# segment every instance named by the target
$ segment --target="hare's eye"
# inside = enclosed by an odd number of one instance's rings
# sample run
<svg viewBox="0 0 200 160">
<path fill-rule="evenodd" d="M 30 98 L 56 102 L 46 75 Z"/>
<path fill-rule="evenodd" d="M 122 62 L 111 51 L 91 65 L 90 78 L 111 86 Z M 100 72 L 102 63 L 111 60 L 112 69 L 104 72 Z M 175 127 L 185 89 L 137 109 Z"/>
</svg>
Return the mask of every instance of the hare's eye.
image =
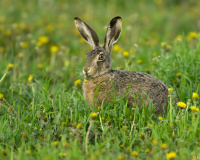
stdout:
<svg viewBox="0 0 200 160">
<path fill-rule="evenodd" d="M 99 61 L 103 61 L 104 59 L 104 55 L 102 54 L 100 54 L 98 58 Z"/>
</svg>

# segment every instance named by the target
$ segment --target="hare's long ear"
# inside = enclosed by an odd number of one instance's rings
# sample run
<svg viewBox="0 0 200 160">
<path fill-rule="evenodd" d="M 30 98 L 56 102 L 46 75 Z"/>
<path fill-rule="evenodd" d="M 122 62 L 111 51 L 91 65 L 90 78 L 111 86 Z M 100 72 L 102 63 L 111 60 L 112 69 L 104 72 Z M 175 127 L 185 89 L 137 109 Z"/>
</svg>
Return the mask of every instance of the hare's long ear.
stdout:
<svg viewBox="0 0 200 160">
<path fill-rule="evenodd" d="M 79 18 L 77 17 L 75 17 L 74 20 L 76 27 L 81 35 L 86 41 L 86 42 L 90 44 L 93 49 L 97 48 L 99 45 L 99 40 L 97 35 L 95 31 L 87 24 Z"/>
<path fill-rule="evenodd" d="M 104 48 L 109 52 L 113 51 L 112 50 L 113 45 L 116 41 L 117 43 L 117 41 L 120 36 L 122 28 L 122 21 L 121 17 L 118 16 L 118 17 L 113 18 L 110 22 L 109 26 L 108 26 L 104 42 Z"/>
</svg>

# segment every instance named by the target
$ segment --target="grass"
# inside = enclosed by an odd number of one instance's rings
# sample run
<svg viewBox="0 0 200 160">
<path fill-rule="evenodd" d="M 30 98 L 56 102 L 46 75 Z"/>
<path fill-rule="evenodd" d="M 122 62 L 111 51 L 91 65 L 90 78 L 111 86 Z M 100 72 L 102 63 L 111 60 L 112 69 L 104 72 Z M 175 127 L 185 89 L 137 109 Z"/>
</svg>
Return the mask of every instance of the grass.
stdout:
<svg viewBox="0 0 200 160">
<path fill-rule="evenodd" d="M 189 107 L 194 106 L 199 107 L 199 99 L 192 96 L 194 92 L 200 94 L 200 34 L 198 21 L 199 3 L 194 0 L 189 2 L 156 0 L 151 2 L 137 0 L 133 2 L 129 0 L 125 1 L 78 1 L 53 1 L 26 1 L 2 0 L 0 8 L 0 138 L 0 159 L 105 159 L 193 159 L 200 159 L 200 116 L 198 111 L 194 111 Z M 88 104 L 83 98 L 81 84 L 85 82 L 81 71 L 86 58 L 85 53 L 92 49 L 80 37 L 74 25 L 73 18 L 77 16 L 81 18 L 94 28 L 97 32 L 102 43 L 105 35 L 107 25 L 112 18 L 118 15 L 122 17 L 123 23 L 122 35 L 115 46 L 112 54 L 113 68 L 145 72 L 150 74 L 160 79 L 168 86 L 173 89 L 172 96 L 176 95 L 180 102 L 186 103 L 186 108 L 182 109 L 176 104 L 170 104 L 167 113 L 163 115 L 155 115 L 152 110 L 135 106 L 128 108 L 122 97 L 116 97 L 112 104 L 103 104 L 91 110 Z"/>
</svg>

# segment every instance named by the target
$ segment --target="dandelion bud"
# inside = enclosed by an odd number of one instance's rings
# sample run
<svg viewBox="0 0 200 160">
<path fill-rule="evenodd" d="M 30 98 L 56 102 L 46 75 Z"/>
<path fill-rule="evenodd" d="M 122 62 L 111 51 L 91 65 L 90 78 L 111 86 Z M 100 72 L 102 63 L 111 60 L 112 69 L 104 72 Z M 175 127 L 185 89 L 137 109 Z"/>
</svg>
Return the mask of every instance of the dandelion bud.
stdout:
<svg viewBox="0 0 200 160">
<path fill-rule="evenodd" d="M 111 121 L 112 123 L 111 119 L 106 122 L 108 123 L 106 124 L 111 125 Z"/>
<path fill-rule="evenodd" d="M 80 123 L 78 123 L 76 127 L 79 129 L 81 128 L 82 124 Z"/>
<path fill-rule="evenodd" d="M 33 75 L 31 75 L 33 74 L 29 75 L 28 80 L 29 83 L 31 83 L 33 79 Z"/>
<path fill-rule="evenodd" d="M 90 114 L 92 115 L 90 115 L 93 120 L 97 118 L 98 114 L 94 112 L 92 113 Z"/>
<path fill-rule="evenodd" d="M 133 156 L 138 157 L 138 152 L 136 151 L 134 151 L 130 154 Z"/>
<path fill-rule="evenodd" d="M 173 88 L 168 88 L 168 91 L 170 95 L 172 94 L 173 90 Z"/>
<path fill-rule="evenodd" d="M 59 142 L 58 141 L 54 141 L 53 143 L 52 141 L 52 145 L 56 147 L 58 146 Z"/>
<path fill-rule="evenodd" d="M 193 93 L 192 98 L 193 100 L 197 100 L 199 97 L 200 96 L 196 93 Z"/>
<path fill-rule="evenodd" d="M 142 140 L 143 139 L 145 138 L 143 133 L 139 133 L 139 138 L 140 136 Z"/>
<path fill-rule="evenodd" d="M 101 110 L 101 106 L 99 106 L 98 108 L 99 112 Z"/>
<path fill-rule="evenodd" d="M 84 83 L 86 83 L 87 85 L 88 81 L 87 78 L 86 80 L 85 78 Z"/>
<path fill-rule="evenodd" d="M 162 148 L 160 149 L 166 150 L 168 146 L 166 145 L 168 144 L 162 143 L 160 147 Z"/>
<path fill-rule="evenodd" d="M 47 116 L 46 116 L 43 118 L 44 122 L 47 122 Z"/>
<path fill-rule="evenodd" d="M 43 110 L 44 106 L 42 105 L 40 105 L 40 109 Z"/>
<path fill-rule="evenodd" d="M 22 135 L 23 138 L 27 138 L 27 133 L 25 132 L 23 132 Z"/>
<path fill-rule="evenodd" d="M 12 110 L 10 106 L 8 109 L 8 112 L 12 112 L 10 111 Z"/>
<path fill-rule="evenodd" d="M 181 78 L 181 73 L 178 73 L 176 74 L 178 78 Z"/>
<path fill-rule="evenodd" d="M 9 71 L 13 69 L 14 65 L 13 64 L 9 64 L 7 70 Z"/>
<path fill-rule="evenodd" d="M 53 98 L 53 92 L 51 92 L 49 96 L 52 100 Z"/>
<path fill-rule="evenodd" d="M 31 154 L 31 151 L 30 150 L 26 150 L 26 154 L 29 155 Z"/>
<path fill-rule="evenodd" d="M 3 94 L 0 93 L 0 101 L 4 100 L 3 99 Z"/>
<path fill-rule="evenodd" d="M 5 157 L 7 155 L 7 151 L 4 149 L 2 149 L 2 153 Z"/>
</svg>

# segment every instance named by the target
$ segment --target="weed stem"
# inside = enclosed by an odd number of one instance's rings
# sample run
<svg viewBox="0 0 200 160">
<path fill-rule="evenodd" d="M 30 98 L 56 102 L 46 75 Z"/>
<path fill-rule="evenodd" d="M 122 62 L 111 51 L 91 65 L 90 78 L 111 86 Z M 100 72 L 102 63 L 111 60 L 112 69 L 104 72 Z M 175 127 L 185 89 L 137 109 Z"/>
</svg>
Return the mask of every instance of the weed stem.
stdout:
<svg viewBox="0 0 200 160">
<path fill-rule="evenodd" d="M 85 145 L 85 151 L 87 155 L 88 153 L 88 144 L 87 146 L 88 142 L 88 139 L 91 128 L 93 124 L 93 121 L 91 121 L 90 126 L 89 124 L 88 130 L 86 134 Z"/>
</svg>

